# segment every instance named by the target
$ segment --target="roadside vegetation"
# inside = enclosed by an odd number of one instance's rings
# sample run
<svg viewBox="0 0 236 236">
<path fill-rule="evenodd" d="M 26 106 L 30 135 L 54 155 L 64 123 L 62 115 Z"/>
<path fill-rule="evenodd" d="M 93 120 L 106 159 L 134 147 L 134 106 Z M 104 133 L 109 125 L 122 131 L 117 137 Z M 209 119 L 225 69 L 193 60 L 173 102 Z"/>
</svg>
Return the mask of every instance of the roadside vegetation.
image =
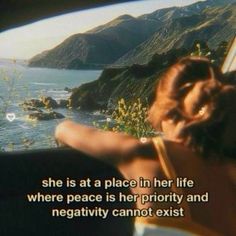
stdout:
<svg viewBox="0 0 236 236">
<path fill-rule="evenodd" d="M 118 102 L 117 106 L 112 113 L 106 120 L 105 124 L 100 125 L 96 122 L 94 122 L 94 125 L 98 128 L 100 128 L 104 130 L 108 130 L 116 132 L 123 132 L 127 134 L 131 135 L 137 138 L 146 137 L 151 137 L 156 135 L 156 133 L 147 120 L 148 110 L 148 106 L 147 104 L 145 105 L 141 103 L 140 99 L 137 99 L 134 103 L 130 103 L 124 100 L 124 98 L 121 98 Z"/>
</svg>

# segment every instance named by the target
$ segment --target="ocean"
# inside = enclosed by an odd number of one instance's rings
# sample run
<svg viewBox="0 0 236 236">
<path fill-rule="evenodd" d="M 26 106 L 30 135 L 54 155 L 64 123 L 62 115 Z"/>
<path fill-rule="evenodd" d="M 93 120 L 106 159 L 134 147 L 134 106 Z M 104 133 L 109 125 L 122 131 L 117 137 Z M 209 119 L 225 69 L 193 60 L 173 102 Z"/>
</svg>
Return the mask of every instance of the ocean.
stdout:
<svg viewBox="0 0 236 236">
<path fill-rule="evenodd" d="M 66 99 L 70 96 L 70 92 L 66 91 L 65 88 L 72 88 L 80 86 L 80 85 L 97 79 L 100 75 L 102 71 L 100 70 L 75 70 L 40 68 L 31 68 L 20 61 L 0 60 L 0 145 L 1 151 L 13 151 L 29 149 L 38 149 L 51 148 L 55 146 L 54 133 L 56 125 L 63 120 L 34 121 L 27 119 L 28 112 L 25 111 L 18 105 L 24 102 L 23 101 L 34 98 L 39 99 L 40 96 L 49 96 L 56 100 Z M 67 119 L 71 119 L 82 124 L 91 125 L 94 121 L 97 122 L 104 120 L 105 117 L 98 112 L 85 112 L 74 109 L 59 108 L 54 110 L 64 115 Z M 6 113 L 14 113 L 16 118 L 11 122 L 6 119 Z"/>
</svg>

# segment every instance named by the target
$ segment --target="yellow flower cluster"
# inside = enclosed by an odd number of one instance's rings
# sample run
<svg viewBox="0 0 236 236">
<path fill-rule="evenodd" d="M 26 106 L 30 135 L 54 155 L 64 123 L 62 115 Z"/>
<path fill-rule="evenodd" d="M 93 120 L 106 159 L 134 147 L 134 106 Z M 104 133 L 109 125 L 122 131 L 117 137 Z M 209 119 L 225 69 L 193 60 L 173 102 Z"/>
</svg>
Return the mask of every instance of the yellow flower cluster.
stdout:
<svg viewBox="0 0 236 236">
<path fill-rule="evenodd" d="M 147 121 L 147 113 L 148 109 L 142 103 L 140 99 L 137 99 L 135 102 L 131 103 L 126 103 L 126 102 L 122 97 L 118 102 L 118 104 L 116 108 L 113 112 L 111 116 L 111 118 L 108 118 L 105 124 L 101 127 L 97 125 L 95 125 L 99 128 L 101 128 L 104 130 L 111 130 L 115 132 L 123 132 L 136 137 L 138 138 L 145 137 L 149 137 L 154 135 L 154 131 L 150 125 Z"/>
</svg>

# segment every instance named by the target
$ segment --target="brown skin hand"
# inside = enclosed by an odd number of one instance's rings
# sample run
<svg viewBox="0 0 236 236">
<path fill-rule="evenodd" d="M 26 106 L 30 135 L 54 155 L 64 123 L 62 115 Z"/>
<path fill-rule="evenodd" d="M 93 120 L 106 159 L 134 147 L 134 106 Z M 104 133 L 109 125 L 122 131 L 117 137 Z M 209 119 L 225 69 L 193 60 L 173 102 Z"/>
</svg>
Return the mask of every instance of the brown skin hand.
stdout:
<svg viewBox="0 0 236 236">
<path fill-rule="evenodd" d="M 60 142 L 75 149 L 82 151 L 86 154 L 105 161 L 106 162 L 115 166 L 132 161 L 135 157 L 139 156 L 145 158 L 154 159 L 156 155 L 155 150 L 151 141 L 152 140 L 148 140 L 144 144 L 137 139 L 128 135 L 121 133 L 116 133 L 109 131 L 104 131 L 91 127 L 78 124 L 68 120 L 59 124 L 56 128 L 55 134 L 55 138 Z"/>
</svg>

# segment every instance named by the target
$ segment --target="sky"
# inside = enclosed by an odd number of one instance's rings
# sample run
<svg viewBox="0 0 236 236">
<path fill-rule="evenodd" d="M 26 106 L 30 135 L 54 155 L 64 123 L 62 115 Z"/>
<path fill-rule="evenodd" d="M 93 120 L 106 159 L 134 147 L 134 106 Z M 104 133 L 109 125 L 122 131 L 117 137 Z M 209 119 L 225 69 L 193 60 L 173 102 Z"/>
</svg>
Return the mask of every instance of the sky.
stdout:
<svg viewBox="0 0 236 236">
<path fill-rule="evenodd" d="M 158 9 L 174 6 L 182 6 L 191 4 L 201 0 L 144 0 L 140 1 L 118 4 L 75 12 L 54 17 L 42 20 L 20 27 L 16 28 L 0 33 L 0 58 L 17 59 L 29 59 L 37 54 L 54 47 L 62 42 L 71 35 L 85 32 L 95 27 L 106 23 L 123 14 L 128 14 L 136 17 L 143 14 L 150 13 Z"/>
</svg>

